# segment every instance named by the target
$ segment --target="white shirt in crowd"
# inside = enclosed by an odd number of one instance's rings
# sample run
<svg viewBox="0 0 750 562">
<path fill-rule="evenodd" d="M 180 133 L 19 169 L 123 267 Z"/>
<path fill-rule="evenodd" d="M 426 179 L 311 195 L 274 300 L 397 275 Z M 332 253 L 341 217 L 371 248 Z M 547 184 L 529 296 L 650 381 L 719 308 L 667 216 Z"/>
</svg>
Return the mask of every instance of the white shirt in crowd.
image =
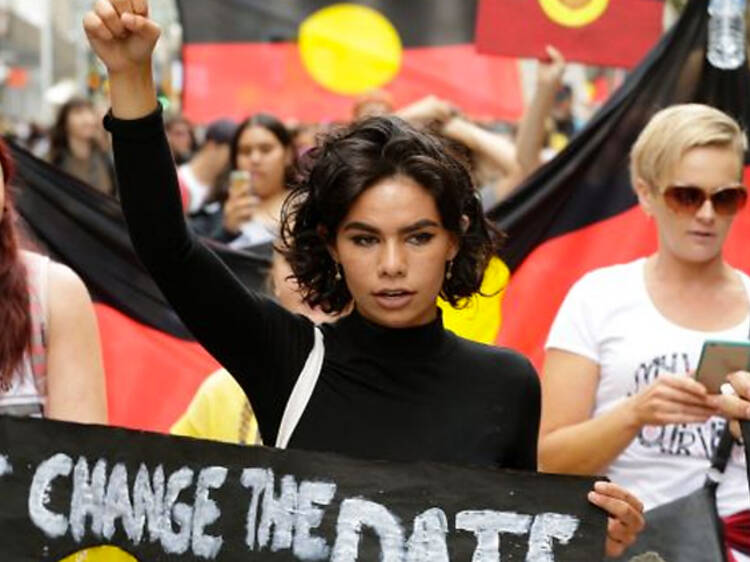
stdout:
<svg viewBox="0 0 750 562">
<path fill-rule="evenodd" d="M 188 163 L 178 166 L 177 172 L 181 183 L 187 189 L 189 196 L 189 204 L 188 213 L 194 213 L 201 209 L 205 202 L 211 190 L 211 186 L 202 183 L 197 177 Z"/>
<path fill-rule="evenodd" d="M 651 300 L 645 286 L 645 258 L 630 263 L 603 268 L 588 273 L 573 286 L 564 301 L 551 328 L 546 347 L 576 353 L 599 364 L 600 377 L 592 416 L 596 417 L 615 407 L 619 402 L 646 387 L 662 373 L 684 374 L 696 368 L 704 341 L 710 339 L 736 341 L 747 341 L 750 330 L 750 318 L 729 329 L 717 332 L 707 332 L 687 329 L 673 323 L 661 314 Z M 633 441 L 608 468 L 607 476 L 638 496 L 649 509 L 685 495 L 702 485 L 720 434 L 726 422 L 723 418 L 715 417 L 704 423 L 644 427 Z M 750 495 L 744 448 L 736 444 L 717 494 L 719 514 L 725 516 L 750 509 Z M 750 277 L 738 271 L 747 291 L 750 296 Z M 747 557 L 739 556 L 737 560 L 750 561 Z"/>
</svg>

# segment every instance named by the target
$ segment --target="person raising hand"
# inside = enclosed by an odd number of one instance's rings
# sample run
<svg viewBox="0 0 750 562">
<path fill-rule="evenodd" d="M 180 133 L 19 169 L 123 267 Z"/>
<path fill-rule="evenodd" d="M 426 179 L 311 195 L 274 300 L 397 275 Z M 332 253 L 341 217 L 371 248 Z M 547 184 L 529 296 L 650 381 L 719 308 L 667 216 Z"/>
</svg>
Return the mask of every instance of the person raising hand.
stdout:
<svg viewBox="0 0 750 562">
<path fill-rule="evenodd" d="M 112 111 L 104 124 L 111 131 L 123 210 L 136 252 L 171 305 L 199 342 L 235 377 L 252 404 L 264 443 L 304 450 L 339 453 L 357 458 L 412 462 L 447 462 L 496 468 L 536 469 L 540 402 L 540 381 L 530 361 L 515 351 L 470 342 L 445 329 L 437 305 L 438 294 L 453 305 L 478 291 L 488 262 L 497 246 L 465 165 L 449 150 L 443 138 L 415 128 L 395 116 L 373 117 L 332 132 L 311 154 L 310 166 L 291 190 L 282 209 L 282 249 L 306 303 L 331 314 L 352 308 L 348 316 L 318 326 L 241 284 L 209 248 L 186 229 L 173 165 L 151 76 L 150 55 L 160 31 L 148 18 L 146 2 L 99 2 L 85 22 L 93 47 L 110 71 Z M 588 498 L 610 514 L 607 552 L 620 554 L 643 527 L 640 501 L 618 486 L 600 481 Z M 291 396 L 301 404 L 296 419 L 285 415 Z"/>
</svg>

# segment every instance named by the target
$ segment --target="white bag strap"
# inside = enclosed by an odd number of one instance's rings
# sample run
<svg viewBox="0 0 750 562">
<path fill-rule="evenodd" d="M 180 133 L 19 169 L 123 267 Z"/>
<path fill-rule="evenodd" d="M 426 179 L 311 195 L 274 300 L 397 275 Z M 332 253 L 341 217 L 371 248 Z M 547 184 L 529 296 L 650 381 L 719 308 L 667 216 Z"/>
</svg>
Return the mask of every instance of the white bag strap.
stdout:
<svg viewBox="0 0 750 562">
<path fill-rule="evenodd" d="M 285 449 L 309 401 L 319 377 L 323 362 L 325 349 L 322 331 L 316 326 L 314 330 L 314 345 L 298 378 L 287 402 L 277 435 L 275 447 Z"/>
</svg>

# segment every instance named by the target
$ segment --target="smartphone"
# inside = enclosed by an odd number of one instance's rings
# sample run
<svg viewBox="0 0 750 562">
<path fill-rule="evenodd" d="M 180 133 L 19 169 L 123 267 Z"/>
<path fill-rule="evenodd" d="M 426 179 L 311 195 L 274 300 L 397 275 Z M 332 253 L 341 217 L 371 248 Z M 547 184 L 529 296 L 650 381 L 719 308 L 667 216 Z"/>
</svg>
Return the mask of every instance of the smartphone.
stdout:
<svg viewBox="0 0 750 562">
<path fill-rule="evenodd" d="M 229 188 L 230 192 L 247 192 L 247 194 L 251 194 L 251 176 L 249 172 L 245 170 L 234 170 L 230 172 L 229 179 Z"/>
<path fill-rule="evenodd" d="M 709 393 L 716 394 L 720 393 L 720 387 L 726 380 L 727 375 L 737 371 L 745 371 L 750 370 L 750 342 L 734 342 L 710 340 L 704 342 L 695 378 L 705 386 Z"/>
</svg>

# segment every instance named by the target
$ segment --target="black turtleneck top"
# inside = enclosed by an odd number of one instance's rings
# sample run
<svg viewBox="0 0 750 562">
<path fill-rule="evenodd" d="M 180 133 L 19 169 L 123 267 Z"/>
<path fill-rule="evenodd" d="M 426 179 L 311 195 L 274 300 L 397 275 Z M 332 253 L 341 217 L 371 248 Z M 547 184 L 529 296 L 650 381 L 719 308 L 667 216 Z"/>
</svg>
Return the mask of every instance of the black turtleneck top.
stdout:
<svg viewBox="0 0 750 562">
<path fill-rule="evenodd" d="M 355 312 L 335 323 L 323 325 L 325 352 L 321 373 L 310 400 L 288 445 L 293 448 L 341 453 L 360 458 L 413 461 L 434 461 L 535 470 L 541 391 L 536 373 L 529 360 L 515 352 L 471 342 L 444 329 L 440 317 L 428 325 L 404 329 L 387 328 L 371 323 Z M 117 174 L 123 209 L 137 253 L 172 306 L 200 343 L 238 380 L 251 402 L 265 443 L 274 443 L 286 403 L 314 342 L 313 324 L 305 318 L 289 313 L 274 302 L 246 288 L 215 255 L 188 231 L 183 216 L 175 170 L 163 129 L 160 110 L 139 120 L 119 120 L 108 115 L 104 125 L 112 132 Z"/>
</svg>

